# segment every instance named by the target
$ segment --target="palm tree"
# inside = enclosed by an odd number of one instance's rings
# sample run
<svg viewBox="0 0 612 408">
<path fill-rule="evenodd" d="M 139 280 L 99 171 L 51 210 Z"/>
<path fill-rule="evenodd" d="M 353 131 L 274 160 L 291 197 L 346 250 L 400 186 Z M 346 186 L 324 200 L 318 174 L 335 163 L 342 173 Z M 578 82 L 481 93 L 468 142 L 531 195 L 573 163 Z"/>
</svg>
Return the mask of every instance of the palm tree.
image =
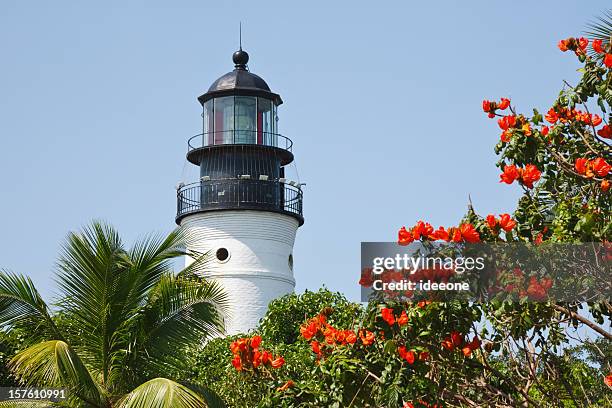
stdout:
<svg viewBox="0 0 612 408">
<path fill-rule="evenodd" d="M 222 406 L 222 402 L 207 389 L 165 378 L 170 374 L 184 372 L 190 361 L 184 350 L 188 346 L 198 345 L 205 339 L 222 333 L 224 315 L 227 304 L 225 295 L 217 284 L 202 280 L 197 273 L 205 267 L 207 255 L 201 255 L 188 267 L 177 274 L 171 272 L 171 262 L 176 256 L 189 255 L 184 249 L 184 233 L 179 229 L 164 237 L 149 237 L 138 242 L 127 251 L 117 233 L 111 226 L 96 222 L 79 233 L 69 234 L 59 259 L 56 277 L 60 294 L 53 314 L 28 277 L 0 270 L 0 326 L 21 328 L 29 333 L 27 348 L 19 352 L 9 363 L 10 370 L 25 385 L 67 388 L 70 397 L 64 404 L 81 407 L 121 407 L 130 408 Z"/>
</svg>

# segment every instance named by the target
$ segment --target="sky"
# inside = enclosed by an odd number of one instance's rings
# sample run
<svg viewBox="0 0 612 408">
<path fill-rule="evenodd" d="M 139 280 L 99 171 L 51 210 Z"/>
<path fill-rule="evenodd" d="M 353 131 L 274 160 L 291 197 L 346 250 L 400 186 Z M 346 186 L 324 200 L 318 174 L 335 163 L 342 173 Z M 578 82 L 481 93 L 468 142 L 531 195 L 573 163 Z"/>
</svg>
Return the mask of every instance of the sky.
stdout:
<svg viewBox="0 0 612 408">
<path fill-rule="evenodd" d="M 315 290 L 324 285 L 357 301 L 361 241 L 395 241 L 398 228 L 423 219 L 436 225 L 455 226 L 465 213 L 469 196 L 479 214 L 511 212 L 520 194 L 519 186 L 500 184 L 493 147 L 500 136 L 496 123 L 487 119 L 481 109 L 482 98 L 510 97 L 520 111 L 547 110 L 565 80 L 576 82 L 578 61 L 556 49 L 557 40 L 584 32 L 585 26 L 610 5 L 608 1 L 512 1 L 349 2 L 155 1 L 57 2 L 3 0 L 0 9 L 0 267 L 31 276 L 45 298 L 53 298 L 55 263 L 65 236 L 98 218 L 115 226 L 128 244 L 149 233 L 167 233 L 175 227 L 176 183 L 191 173 L 185 159 L 188 137 L 201 132 L 201 107 L 196 99 L 216 78 L 233 69 L 231 55 L 238 47 L 239 21 L 243 28 L 243 48 L 250 54 L 249 69 L 262 77 L 285 100 L 279 111 L 279 132 L 293 140 L 299 180 L 306 183 L 304 203 L 305 224 L 299 230 L 294 249 L 296 291 Z"/>
</svg>

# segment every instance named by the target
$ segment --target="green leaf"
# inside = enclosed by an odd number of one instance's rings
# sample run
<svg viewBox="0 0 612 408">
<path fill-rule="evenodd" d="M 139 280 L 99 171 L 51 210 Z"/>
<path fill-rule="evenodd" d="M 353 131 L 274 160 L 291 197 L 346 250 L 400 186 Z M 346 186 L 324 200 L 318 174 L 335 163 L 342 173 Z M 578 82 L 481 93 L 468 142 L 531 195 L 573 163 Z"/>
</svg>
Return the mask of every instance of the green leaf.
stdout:
<svg viewBox="0 0 612 408">
<path fill-rule="evenodd" d="M 197 408 L 223 406 L 221 405 L 208 405 L 203 396 L 188 387 L 165 378 L 155 378 L 139 386 L 121 400 L 118 404 L 118 408 Z"/>
</svg>

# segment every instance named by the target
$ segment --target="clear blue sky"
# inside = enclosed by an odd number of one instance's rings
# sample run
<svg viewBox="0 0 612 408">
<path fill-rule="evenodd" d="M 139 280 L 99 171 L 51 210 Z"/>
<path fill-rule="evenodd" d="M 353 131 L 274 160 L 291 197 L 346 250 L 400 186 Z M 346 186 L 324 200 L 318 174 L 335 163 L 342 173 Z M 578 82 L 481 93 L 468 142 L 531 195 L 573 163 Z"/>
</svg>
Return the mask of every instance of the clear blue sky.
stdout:
<svg viewBox="0 0 612 408">
<path fill-rule="evenodd" d="M 480 108 L 483 97 L 509 96 L 520 109 L 547 108 L 560 88 L 562 79 L 576 80 L 577 61 L 555 49 L 558 40 L 583 31 L 585 24 L 609 5 L 608 1 L 577 1 L 363 2 L 310 1 L 306 2 L 200 1 L 56 2 L 4 0 L 0 12 L 0 266 L 32 276 L 45 296 L 53 294 L 53 265 L 65 235 L 95 219 L 107 220 L 118 228 L 128 243 L 148 232 L 169 232 L 174 226 L 175 186 L 183 174 L 187 138 L 201 131 L 201 108 L 196 99 L 218 76 L 232 69 L 231 55 L 238 45 L 238 22 L 243 21 L 243 47 L 251 54 L 250 67 L 284 98 L 278 129 L 292 139 L 301 181 L 306 182 L 304 226 L 299 230 L 295 248 L 297 290 L 315 289 L 324 284 L 357 300 L 360 241 L 394 241 L 398 227 L 423 218 L 435 224 L 452 225 L 464 214 L 469 193 L 479 213 L 512 211 L 519 187 L 499 184 L 493 147 L 500 135 L 496 124 L 485 117 Z"/>
</svg>

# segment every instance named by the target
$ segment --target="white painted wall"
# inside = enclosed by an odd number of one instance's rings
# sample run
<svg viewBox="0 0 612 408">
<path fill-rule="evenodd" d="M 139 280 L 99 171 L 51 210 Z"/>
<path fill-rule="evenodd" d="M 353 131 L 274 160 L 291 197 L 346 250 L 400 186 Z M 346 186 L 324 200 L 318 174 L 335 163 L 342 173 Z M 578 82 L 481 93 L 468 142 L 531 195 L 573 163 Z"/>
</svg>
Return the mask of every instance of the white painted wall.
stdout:
<svg viewBox="0 0 612 408">
<path fill-rule="evenodd" d="M 224 288 L 230 301 L 230 311 L 226 319 L 226 334 L 230 335 L 245 332 L 256 327 L 259 321 L 265 314 L 270 301 L 285 294 L 293 292 L 295 285 L 293 271 L 289 268 L 288 255 L 292 254 L 296 232 L 299 225 L 297 219 L 287 215 L 272 212 L 243 210 L 225 210 L 199 213 L 187 216 L 181 220 L 181 225 L 187 232 L 188 249 L 203 252 L 212 251 L 212 261 L 209 268 L 210 278 L 219 281 Z M 219 262 L 213 254 L 221 247 L 227 248 L 230 255 L 226 262 Z M 187 258 L 186 264 L 192 263 L 192 259 Z"/>
</svg>

